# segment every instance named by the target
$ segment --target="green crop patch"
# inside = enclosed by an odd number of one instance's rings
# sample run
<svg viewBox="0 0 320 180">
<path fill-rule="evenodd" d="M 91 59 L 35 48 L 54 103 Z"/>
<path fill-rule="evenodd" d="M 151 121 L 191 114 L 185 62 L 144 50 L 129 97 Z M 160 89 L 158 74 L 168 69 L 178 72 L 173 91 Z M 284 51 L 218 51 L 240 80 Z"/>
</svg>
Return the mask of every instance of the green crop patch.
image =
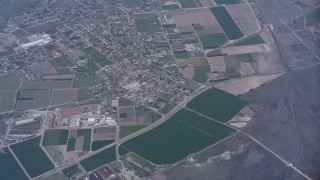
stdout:
<svg viewBox="0 0 320 180">
<path fill-rule="evenodd" d="M 254 45 L 259 44 L 263 44 L 265 43 L 263 39 L 262 39 L 260 35 L 256 35 L 252 36 L 248 38 L 244 39 L 234 43 L 233 45 L 236 46 Z"/>
<path fill-rule="evenodd" d="M 202 6 L 200 5 L 202 4 L 199 5 L 196 0 L 179 0 L 180 3 L 183 8 L 194 8 Z"/>
<path fill-rule="evenodd" d="M 243 3 L 243 0 L 216 0 L 214 1 L 218 4 L 222 4 L 229 5 Z"/>
<path fill-rule="evenodd" d="M 63 145 L 67 144 L 68 138 L 69 130 L 63 129 L 49 129 L 51 130 L 46 130 L 44 136 L 42 144 L 44 146 L 59 145 Z"/>
<path fill-rule="evenodd" d="M 21 81 L 18 76 L 14 73 L 8 73 L 8 74 L 1 76 L 0 77 L 0 90 L 15 90 L 19 89 L 19 86 Z"/>
<path fill-rule="evenodd" d="M 61 56 L 59 57 L 54 58 L 50 60 L 49 59 L 49 63 L 53 65 L 55 69 L 69 67 L 73 67 L 74 65 L 72 61 L 68 58 L 65 56 Z"/>
<path fill-rule="evenodd" d="M 149 125 L 131 125 L 129 126 L 120 126 L 120 130 L 119 134 L 120 138 L 124 137 L 135 132 L 148 126 Z"/>
<path fill-rule="evenodd" d="M 93 141 L 92 143 L 91 150 L 94 151 L 95 151 L 114 142 L 114 140 L 103 140 L 99 141 Z"/>
<path fill-rule="evenodd" d="M 247 102 L 240 99 L 230 94 L 215 88 L 213 88 L 204 92 L 196 97 L 187 104 L 187 108 L 191 109 L 204 115 L 222 122 L 225 122 L 229 120 L 245 107 L 247 104 Z"/>
<path fill-rule="evenodd" d="M 89 56 L 90 60 L 91 59 L 97 63 L 100 67 L 103 67 L 107 65 L 110 65 L 112 62 L 108 59 L 106 57 L 93 47 L 89 47 L 82 50 Z M 93 69 L 95 69 L 94 67 Z"/>
<path fill-rule="evenodd" d="M 165 10 L 173 10 L 180 9 L 180 6 L 177 4 L 172 4 L 168 5 L 162 5 L 162 9 Z"/>
<path fill-rule="evenodd" d="M 208 82 L 207 81 L 209 77 L 210 70 L 210 66 L 208 65 L 204 65 L 206 66 L 194 66 L 194 75 L 192 79 L 195 81 L 202 83 Z"/>
<path fill-rule="evenodd" d="M 116 150 L 114 145 L 113 147 L 109 148 L 94 155 L 81 161 L 80 162 L 80 163 L 82 166 L 87 172 L 99 167 L 105 164 L 112 162 L 116 160 Z"/>
<path fill-rule="evenodd" d="M 0 149 L 0 167 L 1 171 L 0 175 L 0 179 L 7 180 L 28 180 L 27 176 L 25 174 L 19 165 L 16 161 L 14 157 L 11 153 L 7 147 L 4 147 L 6 148 Z"/>
<path fill-rule="evenodd" d="M 125 155 L 130 151 L 157 165 L 164 165 L 176 163 L 186 158 L 191 154 L 195 153 L 227 137 L 235 132 L 235 130 L 213 120 L 212 120 L 186 109 L 182 109 L 165 122 L 153 129 L 147 132 L 121 144 L 119 150 L 120 155 Z"/>
<path fill-rule="evenodd" d="M 137 29 L 139 32 L 143 32 L 147 34 L 153 34 L 156 32 L 160 32 L 162 31 L 161 26 L 161 24 L 159 23 L 157 14 L 153 13 L 149 13 L 151 14 L 144 14 L 134 15 L 134 18 L 136 23 Z"/>
<path fill-rule="evenodd" d="M 39 145 L 40 145 L 40 141 L 41 137 L 40 136 L 12 145 L 11 148 L 12 150 L 24 168 L 30 176 L 31 177 L 35 177 L 44 173 L 54 168 L 54 166 L 50 160 L 48 158 Z"/>
<path fill-rule="evenodd" d="M 210 9 L 212 13 L 216 18 L 221 27 L 224 31 L 228 38 L 228 39 L 233 40 L 238 39 L 244 36 L 240 29 L 239 28 L 230 15 L 225 8 L 226 7 L 212 7 Z"/>
<path fill-rule="evenodd" d="M 202 43 L 203 48 L 205 49 L 212 48 L 216 48 L 222 45 L 228 41 L 228 40 L 224 33 L 219 33 L 217 34 L 207 34 L 199 35 L 199 37 Z"/>
<path fill-rule="evenodd" d="M 123 3 L 125 7 L 131 8 L 140 6 L 143 2 L 143 0 L 123 0 Z"/>
<path fill-rule="evenodd" d="M 67 152 L 72 151 L 76 150 L 75 149 L 76 138 L 69 138 L 68 141 L 67 148 Z"/>
</svg>

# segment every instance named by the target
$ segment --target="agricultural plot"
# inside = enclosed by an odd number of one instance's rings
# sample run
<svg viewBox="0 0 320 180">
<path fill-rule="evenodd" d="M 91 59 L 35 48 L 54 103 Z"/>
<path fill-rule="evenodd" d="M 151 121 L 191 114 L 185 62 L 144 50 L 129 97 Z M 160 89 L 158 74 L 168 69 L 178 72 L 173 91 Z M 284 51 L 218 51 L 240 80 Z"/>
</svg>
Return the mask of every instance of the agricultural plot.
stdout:
<svg viewBox="0 0 320 180">
<path fill-rule="evenodd" d="M 233 40 L 238 39 L 244 36 L 243 34 L 237 25 L 229 14 L 225 7 L 212 7 L 210 9 L 212 13 L 215 17 L 226 34 L 229 40 Z"/>
<path fill-rule="evenodd" d="M 68 178 L 74 177 L 73 176 L 81 173 L 82 171 L 78 164 L 74 164 L 76 165 L 73 165 L 62 170 L 63 174 Z"/>
<path fill-rule="evenodd" d="M 15 110 L 20 110 L 33 109 L 47 107 L 49 103 L 49 100 L 50 90 L 20 90 L 17 100 L 16 107 L 15 105 Z"/>
<path fill-rule="evenodd" d="M 0 112 L 4 112 L 13 110 L 16 98 L 18 92 L 16 91 L 0 91 Z"/>
<path fill-rule="evenodd" d="M 14 73 L 10 73 L 2 76 L 0 76 L 0 81 L 1 87 L 0 85 L 0 90 L 15 90 L 19 89 L 19 88 L 21 81 L 18 76 Z"/>
<path fill-rule="evenodd" d="M 170 102 L 162 98 L 158 98 L 155 102 L 153 102 L 151 106 L 156 109 L 160 112 L 166 114 L 172 110 L 176 105 L 176 104 Z"/>
<path fill-rule="evenodd" d="M 120 126 L 120 130 L 119 137 L 121 138 L 133 133 L 148 126 L 149 125 L 133 125 L 129 126 Z"/>
<path fill-rule="evenodd" d="M 318 7 L 317 9 L 305 15 L 306 19 L 306 26 L 310 29 L 314 31 L 313 29 L 319 30 L 320 28 L 319 22 L 320 10 Z"/>
<path fill-rule="evenodd" d="M 224 59 L 224 56 L 218 56 L 216 57 L 208 57 L 208 61 L 210 65 L 210 68 L 212 72 L 224 72 L 226 71 L 226 67 Z"/>
<path fill-rule="evenodd" d="M 255 74 L 257 71 L 256 64 L 252 55 L 248 53 L 249 54 L 242 54 L 226 56 L 224 57 L 226 68 L 226 76 L 229 78 L 233 78 L 242 76 L 246 76 Z"/>
<path fill-rule="evenodd" d="M 220 4 L 231 5 L 235 4 L 244 3 L 244 1 L 242 0 L 215 0 L 216 4 Z"/>
<path fill-rule="evenodd" d="M 141 6 L 141 5 L 143 2 L 143 0 L 123 0 L 123 3 L 125 7 L 130 8 Z"/>
<path fill-rule="evenodd" d="M 67 148 L 67 152 L 72 151 L 74 151 L 75 150 L 76 138 L 68 138 Z"/>
<path fill-rule="evenodd" d="M 175 10 L 180 9 L 180 6 L 177 4 L 170 4 L 166 5 L 163 5 L 161 6 L 163 10 Z"/>
<path fill-rule="evenodd" d="M 57 89 L 70 88 L 72 82 L 71 80 L 67 80 L 51 81 L 42 81 L 38 80 L 34 81 L 27 80 L 23 80 L 21 85 L 21 89 L 53 89 Z"/>
<path fill-rule="evenodd" d="M 217 89 L 213 88 L 204 92 L 198 96 L 196 97 L 187 104 L 187 108 L 191 109 L 204 115 L 219 121 L 224 122 L 228 121 L 229 120 L 234 116 L 243 108 L 247 105 L 247 102 L 240 99 L 232 95 Z"/>
<path fill-rule="evenodd" d="M 135 117 L 134 106 L 130 106 L 132 107 L 119 107 L 119 116 L 120 120 L 118 121 L 120 121 L 120 125 L 128 125 L 133 123 L 134 125 L 135 123 Z"/>
<path fill-rule="evenodd" d="M 234 43 L 232 44 L 235 46 L 243 46 L 250 45 L 263 44 L 265 43 L 261 36 L 259 35 L 252 35 L 254 36 L 247 37 L 241 40 Z"/>
<path fill-rule="evenodd" d="M 188 66 L 203 66 L 208 64 L 208 62 L 206 58 L 191 58 L 193 59 L 181 60 L 177 60 L 178 66 L 181 68 Z"/>
<path fill-rule="evenodd" d="M 62 56 L 54 58 L 50 60 L 49 59 L 49 63 L 54 67 L 56 71 L 62 74 L 67 73 L 68 73 L 72 70 L 70 68 L 74 66 L 73 62 L 68 58 L 65 56 Z"/>
<path fill-rule="evenodd" d="M 82 50 L 90 57 L 88 58 L 92 60 L 96 63 L 101 67 L 103 67 L 107 65 L 110 65 L 112 62 L 102 54 L 93 47 L 89 47 Z"/>
<path fill-rule="evenodd" d="M 70 103 L 76 102 L 78 98 L 78 89 L 73 89 L 69 88 L 71 89 L 56 89 L 52 90 L 51 96 L 50 105 L 56 105 Z"/>
<path fill-rule="evenodd" d="M 201 52 L 196 52 L 188 51 L 188 52 L 186 51 L 184 52 L 174 52 L 174 54 L 175 58 L 180 59 L 187 59 L 191 58 L 204 57 L 204 54 Z"/>
<path fill-rule="evenodd" d="M 157 14 L 153 13 L 149 13 L 151 14 L 144 14 L 134 15 L 134 19 L 136 23 L 137 29 L 139 32 L 143 32 L 150 35 L 155 33 L 156 32 L 160 32 L 162 31 L 160 21 L 159 23 Z"/>
<path fill-rule="evenodd" d="M 40 141 L 41 137 L 40 136 L 12 145 L 11 148 L 18 159 L 27 172 L 30 176 L 31 177 L 35 177 L 44 173 L 54 168 L 54 166 L 50 160 L 48 158 L 39 145 L 40 145 Z"/>
<path fill-rule="evenodd" d="M 243 34 L 246 35 L 254 33 L 260 30 L 261 29 L 259 25 L 259 23 L 256 17 L 251 8 L 251 5 L 247 3 L 243 3 L 245 4 L 240 4 L 236 5 L 226 6 L 227 12 L 228 12 Z"/>
<path fill-rule="evenodd" d="M 50 130 L 46 130 L 44 136 L 42 143 L 43 146 L 60 145 L 65 145 L 67 144 L 68 138 L 69 130 L 65 129 L 48 129 Z"/>
<path fill-rule="evenodd" d="M 91 151 L 95 151 L 114 142 L 114 140 L 102 140 L 100 141 L 94 141 L 92 142 Z"/>
<path fill-rule="evenodd" d="M 116 160 L 116 150 L 115 146 L 112 147 L 107 149 L 92 156 L 88 158 L 81 161 L 80 163 L 82 166 L 87 172 L 99 167 L 105 164 L 112 162 Z"/>
<path fill-rule="evenodd" d="M 217 5 L 215 1 L 216 0 L 197 0 L 198 4 L 199 4 L 203 7 L 213 7 Z"/>
<path fill-rule="evenodd" d="M 83 137 L 82 151 L 90 151 L 91 143 L 91 129 L 78 129 L 77 132 L 77 139 Z"/>
<path fill-rule="evenodd" d="M 194 75 L 192 79 L 195 81 L 202 83 L 208 82 L 207 81 L 209 77 L 210 71 L 210 66 L 208 65 L 204 65 L 206 66 L 194 66 Z"/>
<path fill-rule="evenodd" d="M 0 166 L 1 171 L 0 175 L 0 179 L 7 180 L 5 179 L 16 180 L 28 180 L 27 176 L 25 174 L 19 165 L 16 161 L 14 157 L 11 153 L 7 147 L 0 149 L 0 163 L 1 161 Z"/>
<path fill-rule="evenodd" d="M 183 8 L 196 8 L 201 6 L 202 5 L 197 3 L 199 2 L 196 0 L 179 0 L 180 4 L 182 7 Z"/>
<path fill-rule="evenodd" d="M 121 144 L 120 146 L 121 154 L 127 153 L 126 150 L 134 153 L 155 164 L 159 165 L 174 164 L 186 158 L 191 154 L 195 153 L 213 144 L 235 132 L 234 130 L 221 124 L 192 112 L 185 109 L 182 109 L 171 118 L 159 126 L 143 134 Z"/>
<path fill-rule="evenodd" d="M 213 48 L 217 48 L 221 46 L 227 42 L 228 40 L 224 33 L 218 33 L 216 34 L 209 34 L 199 35 L 199 37 L 202 43 L 202 45 L 204 49 Z"/>
</svg>

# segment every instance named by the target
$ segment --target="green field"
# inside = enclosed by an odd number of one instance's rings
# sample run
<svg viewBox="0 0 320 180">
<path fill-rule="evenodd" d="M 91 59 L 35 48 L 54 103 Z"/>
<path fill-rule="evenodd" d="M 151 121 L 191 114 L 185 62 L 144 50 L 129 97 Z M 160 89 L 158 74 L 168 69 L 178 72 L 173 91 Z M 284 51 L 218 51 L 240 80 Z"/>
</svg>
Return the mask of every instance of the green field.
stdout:
<svg viewBox="0 0 320 180">
<path fill-rule="evenodd" d="M 68 139 L 67 148 L 67 152 L 72 151 L 76 150 L 75 149 L 76 138 L 70 138 Z"/>
<path fill-rule="evenodd" d="M 187 59 L 192 57 L 191 53 L 189 52 L 174 52 L 174 54 L 175 58 L 180 59 Z"/>
<path fill-rule="evenodd" d="M 319 20 L 320 14 L 320 10 L 319 8 L 314 11 L 312 11 L 312 12 L 305 15 L 306 19 L 306 26 L 313 27 L 317 28 L 318 30 L 320 27 Z"/>
<path fill-rule="evenodd" d="M 160 112 L 164 114 L 166 114 L 170 112 L 176 105 L 177 104 L 172 103 L 167 103 L 164 107 L 158 110 Z"/>
<path fill-rule="evenodd" d="M 83 145 L 83 146 L 82 150 L 85 151 L 90 151 L 91 143 L 91 129 L 78 129 L 77 132 L 77 137 L 82 136 L 84 136 Z"/>
<path fill-rule="evenodd" d="M 252 36 L 248 38 L 244 39 L 234 43 L 233 45 L 236 46 L 253 45 L 258 44 L 263 44 L 265 43 L 263 39 L 262 39 L 260 35 L 256 35 Z"/>
<path fill-rule="evenodd" d="M 42 143 L 43 146 L 60 145 L 65 145 L 67 144 L 68 138 L 69 130 L 65 129 L 48 129 L 50 130 L 46 130 L 44 136 Z"/>
<path fill-rule="evenodd" d="M 244 36 L 243 34 L 237 25 L 224 7 L 212 7 L 210 9 L 212 13 L 216 18 L 218 22 L 224 31 L 227 36 L 229 40 L 233 40 L 238 39 Z"/>
<path fill-rule="evenodd" d="M 0 171 L 0 179 L 3 180 L 28 180 L 27 176 L 25 174 L 18 164 L 13 156 L 7 147 L 0 149 Z"/>
<path fill-rule="evenodd" d="M 173 10 L 180 9 L 180 6 L 177 4 L 172 4 L 168 5 L 163 5 L 161 6 L 163 10 Z"/>
<path fill-rule="evenodd" d="M 196 0 L 179 0 L 180 3 L 183 8 L 195 8 L 200 6 L 197 2 Z"/>
<path fill-rule="evenodd" d="M 112 147 L 107 149 L 92 156 L 88 158 L 81 161 L 79 162 L 86 171 L 90 171 L 103 165 L 107 163 L 108 163 L 112 162 L 116 160 L 116 151 L 115 146 Z"/>
<path fill-rule="evenodd" d="M 199 37 L 202 43 L 202 45 L 204 49 L 209 48 L 216 48 L 222 45 L 228 41 L 228 40 L 224 33 L 219 33 L 217 34 L 207 34 L 199 35 Z"/>
<path fill-rule="evenodd" d="M 55 69 L 63 68 L 68 67 L 73 67 L 74 65 L 72 61 L 70 59 L 65 56 L 62 56 L 54 58 L 50 60 L 49 59 L 49 63 L 53 65 Z"/>
<path fill-rule="evenodd" d="M 40 136 L 12 145 L 11 148 L 16 156 L 27 172 L 30 176 L 31 177 L 35 177 L 44 173 L 54 168 L 54 166 L 50 160 L 48 158 L 39 145 L 40 145 L 40 141 L 41 137 Z"/>
<path fill-rule="evenodd" d="M 38 80 L 34 81 L 27 80 L 23 80 L 22 82 L 21 89 L 51 89 L 49 88 L 55 89 L 59 89 L 70 88 L 72 80 L 68 80 L 50 81 L 42 81 Z"/>
<path fill-rule="evenodd" d="M 151 14 L 146 14 L 134 15 L 135 23 L 136 21 L 137 30 L 140 32 L 145 32 L 145 33 L 150 35 L 155 33 L 156 32 L 160 32 L 162 31 L 161 26 L 157 18 L 158 18 L 157 14 L 153 13 L 149 13 Z"/>
<path fill-rule="evenodd" d="M 123 3 L 125 7 L 131 8 L 140 6 L 143 2 L 143 0 L 123 0 Z"/>
<path fill-rule="evenodd" d="M 13 109 L 15 102 L 16 96 L 18 92 L 16 91 L 0 91 L 0 112 L 4 112 L 13 110 Z"/>
<path fill-rule="evenodd" d="M 210 66 L 208 65 L 204 65 L 206 66 L 194 66 L 194 75 L 192 79 L 195 81 L 202 83 L 208 82 L 207 81 L 209 77 L 209 75 L 208 75 L 210 72 Z"/>
<path fill-rule="evenodd" d="M 218 89 L 213 88 L 204 92 L 196 97 L 187 104 L 187 108 L 191 109 L 209 117 L 217 120 L 223 122 L 225 122 L 229 120 L 234 116 L 243 108 L 247 105 L 247 102 L 240 99 L 230 94 L 225 92 Z"/>
<path fill-rule="evenodd" d="M 103 67 L 107 65 L 110 65 L 112 62 L 102 54 L 93 47 L 89 47 L 82 50 L 92 59 L 101 67 Z"/>
<path fill-rule="evenodd" d="M 20 83 L 21 81 L 18 76 L 14 73 L 10 73 L 2 76 L 0 76 L 0 90 L 15 90 L 19 89 Z"/>
<path fill-rule="evenodd" d="M 95 151 L 105 146 L 114 142 L 114 140 L 102 140 L 100 141 L 93 141 L 92 143 L 91 150 L 94 151 Z"/>
<path fill-rule="evenodd" d="M 216 0 L 214 1 L 218 4 L 224 4 L 229 5 L 242 3 L 244 1 L 242 0 Z"/>
<path fill-rule="evenodd" d="M 301 43 L 296 43 L 298 44 L 290 44 L 290 48 L 294 51 L 298 51 L 296 52 L 303 51 L 308 51 L 308 49 L 305 45 Z"/>
<path fill-rule="evenodd" d="M 125 149 L 129 150 L 136 154 L 153 163 L 159 165 L 173 164 L 182 160 L 189 156 L 189 155 L 197 152 L 217 142 L 221 139 L 225 138 L 235 132 L 235 130 L 209 119 L 187 110 L 182 109 L 168 120 L 150 131 L 143 134 L 121 144 L 119 153 L 122 155 L 126 153 Z"/>
<path fill-rule="evenodd" d="M 135 132 L 148 126 L 149 125 L 132 125 L 130 126 L 120 126 L 120 130 L 119 135 L 120 138 L 124 137 Z"/>
</svg>

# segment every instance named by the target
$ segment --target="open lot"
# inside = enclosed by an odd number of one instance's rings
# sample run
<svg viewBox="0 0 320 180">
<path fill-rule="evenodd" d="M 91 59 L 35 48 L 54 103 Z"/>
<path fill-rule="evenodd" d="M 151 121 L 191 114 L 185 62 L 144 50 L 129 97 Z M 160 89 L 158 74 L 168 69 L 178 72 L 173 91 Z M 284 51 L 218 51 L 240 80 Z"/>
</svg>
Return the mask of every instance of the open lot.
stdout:
<svg viewBox="0 0 320 180">
<path fill-rule="evenodd" d="M 105 164 L 112 162 L 116 160 L 116 151 L 115 146 L 112 147 L 107 149 L 92 156 L 88 158 L 81 161 L 80 163 L 82 166 L 87 172 L 99 167 Z"/>
<path fill-rule="evenodd" d="M 17 98 L 17 102 L 15 108 L 15 110 L 19 110 L 34 109 L 38 108 L 47 107 L 49 102 L 49 100 L 50 90 L 21 90 Z"/>
<path fill-rule="evenodd" d="M 42 144 L 44 146 L 59 145 L 63 145 L 67 144 L 68 138 L 69 130 L 65 129 L 48 129 L 50 130 L 46 130 L 44 136 Z"/>
<path fill-rule="evenodd" d="M 195 153 L 210 145 L 215 143 L 233 133 L 234 130 L 221 124 L 192 112 L 185 109 L 182 109 L 168 120 L 159 126 L 143 134 L 121 144 L 121 147 L 133 152 L 154 164 L 160 165 L 173 164 L 187 157 L 191 154 Z"/>
<path fill-rule="evenodd" d="M 240 99 L 230 94 L 214 88 L 208 90 L 196 97 L 187 104 L 187 108 L 191 109 L 202 114 L 222 122 L 225 122 L 229 120 L 234 116 L 243 108 L 247 105 L 247 102 Z"/>
<path fill-rule="evenodd" d="M 54 168 L 54 166 L 50 160 L 48 158 L 39 145 L 40 145 L 40 141 L 41 137 L 39 136 L 13 145 L 12 144 L 11 148 L 18 159 L 30 176 L 31 177 L 35 177 L 48 171 Z"/>
<path fill-rule="evenodd" d="M 16 91 L 0 91 L 0 112 L 4 112 L 13 110 L 14 105 L 16 100 L 16 97 L 18 92 Z"/>
<path fill-rule="evenodd" d="M 7 180 L 5 179 L 16 180 L 25 180 L 29 179 L 27 177 L 11 153 L 7 147 L 0 149 L 0 163 L 1 161 L 0 166 L 1 171 L 0 175 L 0 179 Z"/>
<path fill-rule="evenodd" d="M 148 126 L 149 125 L 132 125 L 128 126 L 120 126 L 120 130 L 119 137 L 121 138 L 133 133 Z"/>
<path fill-rule="evenodd" d="M 226 34 L 229 40 L 233 40 L 238 39 L 244 36 L 243 34 L 228 12 L 225 8 L 226 7 L 212 7 L 210 9 L 212 13 L 215 17 Z"/>
<path fill-rule="evenodd" d="M 156 32 L 160 32 L 162 31 L 161 26 L 161 24 L 159 23 L 157 14 L 151 13 L 149 14 L 138 14 L 134 15 L 134 18 L 136 23 L 137 29 L 139 32 L 143 32 L 147 34 L 153 34 Z"/>
</svg>

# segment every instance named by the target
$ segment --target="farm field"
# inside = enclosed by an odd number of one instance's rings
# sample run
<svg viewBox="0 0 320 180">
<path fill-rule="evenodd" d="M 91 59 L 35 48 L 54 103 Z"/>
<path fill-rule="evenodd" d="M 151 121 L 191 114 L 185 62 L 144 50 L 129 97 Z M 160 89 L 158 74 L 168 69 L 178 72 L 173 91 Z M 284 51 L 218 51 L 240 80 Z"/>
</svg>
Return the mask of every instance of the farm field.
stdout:
<svg viewBox="0 0 320 180">
<path fill-rule="evenodd" d="M 194 66 L 194 75 L 192 79 L 195 81 L 202 83 L 208 82 L 207 81 L 209 77 L 209 75 L 208 75 L 210 72 L 210 66 L 208 65 L 204 65 L 206 66 Z"/>
<path fill-rule="evenodd" d="M 68 178 L 70 178 L 74 175 L 82 172 L 82 171 L 79 166 L 80 165 L 74 164 L 76 165 L 73 165 L 62 170 L 63 174 Z"/>
<path fill-rule="evenodd" d="M 76 150 L 75 149 L 76 138 L 68 138 L 67 148 L 67 152 L 72 151 Z"/>
<path fill-rule="evenodd" d="M 114 142 L 114 140 L 102 140 L 100 141 L 93 141 L 91 146 L 91 150 L 94 151 L 95 151 L 105 146 Z"/>
<path fill-rule="evenodd" d="M 89 47 L 82 50 L 89 56 L 90 60 L 91 59 L 97 63 L 100 67 L 103 67 L 107 65 L 110 65 L 112 62 L 102 54 L 93 47 Z"/>
<path fill-rule="evenodd" d="M 151 14 L 144 14 L 134 15 L 134 18 L 136 23 L 137 29 L 139 32 L 143 32 L 147 34 L 153 34 L 156 32 L 160 32 L 162 31 L 161 26 L 157 18 L 158 17 L 157 14 L 153 13 L 149 13 Z"/>
<path fill-rule="evenodd" d="M 85 151 L 90 151 L 91 143 L 91 129 L 78 129 L 77 132 L 77 137 L 83 137 L 83 143 L 82 150 Z"/>
<path fill-rule="evenodd" d="M 0 112 L 4 112 L 13 110 L 14 105 L 15 103 L 17 92 L 18 91 L 0 91 Z"/>
<path fill-rule="evenodd" d="M 163 10 L 173 10 L 180 9 L 180 6 L 177 4 L 172 4 L 168 5 L 163 5 L 161 6 Z"/>
<path fill-rule="evenodd" d="M 248 45 L 263 44 L 265 43 L 263 39 L 262 39 L 260 35 L 254 35 L 252 36 L 251 36 L 241 40 L 234 43 L 232 44 L 235 46 L 243 46 Z"/>
<path fill-rule="evenodd" d="M 200 5 L 202 4 L 199 5 L 196 0 L 179 0 L 180 3 L 183 8 L 194 8 L 202 6 Z"/>
<path fill-rule="evenodd" d="M 222 4 L 229 5 L 242 3 L 245 1 L 241 0 L 216 0 L 214 1 L 218 4 Z"/>
<path fill-rule="evenodd" d="M 27 177 L 16 161 L 15 159 L 7 147 L 0 149 L 0 167 L 1 171 L 0 175 L 0 179 L 7 180 L 5 179 L 16 180 L 25 180 L 29 179 Z"/>
<path fill-rule="evenodd" d="M 0 90 L 15 90 L 19 89 L 19 84 L 20 86 L 21 81 L 18 76 L 14 73 L 10 73 L 2 76 L 0 76 L 0 81 L 1 87 L 0 85 Z"/>
<path fill-rule="evenodd" d="M 148 126 L 149 125 L 132 125 L 128 126 L 120 126 L 120 130 L 119 137 L 121 138 L 133 133 Z"/>
<path fill-rule="evenodd" d="M 21 85 L 21 89 L 50 89 L 48 88 L 57 89 L 70 88 L 72 80 L 68 80 L 50 81 L 42 81 L 38 80 L 34 81 L 27 80 L 23 80 Z"/>
<path fill-rule="evenodd" d="M 222 45 L 228 41 L 228 40 L 224 33 L 218 33 L 216 34 L 209 34 L 199 35 L 199 37 L 202 43 L 202 45 L 204 49 L 211 48 L 216 48 Z"/>
<path fill-rule="evenodd" d="M 69 130 L 65 129 L 48 129 L 50 130 L 46 130 L 44 136 L 42 144 L 44 146 L 59 145 L 63 145 L 67 144 L 68 138 Z"/>
<path fill-rule="evenodd" d="M 123 2 L 124 6 L 130 8 L 140 6 L 143 2 L 143 0 L 123 0 Z"/>
<path fill-rule="evenodd" d="M 65 56 L 59 56 L 61 57 L 57 57 L 49 60 L 49 63 L 54 67 L 56 71 L 62 74 L 67 73 L 71 72 L 70 71 L 70 68 L 74 66 L 73 62 L 68 58 Z"/>
<path fill-rule="evenodd" d="M 243 34 L 237 25 L 229 14 L 225 7 L 212 7 L 210 9 L 212 13 L 215 17 L 226 34 L 229 40 L 233 40 L 238 39 L 244 36 Z"/>
<path fill-rule="evenodd" d="M 23 166 L 30 176 L 31 177 L 35 177 L 48 171 L 54 168 L 54 166 L 40 147 L 40 141 L 41 137 L 39 136 L 13 145 L 12 144 L 11 148 Z"/>
<path fill-rule="evenodd" d="M 223 122 L 225 122 L 229 120 L 234 116 L 243 108 L 246 106 L 247 102 L 240 99 L 228 93 L 222 91 L 215 88 L 213 88 L 204 92 L 189 102 L 186 107 L 197 112 L 214 119 Z"/>
<path fill-rule="evenodd" d="M 19 93 L 17 100 L 16 107 L 15 105 L 15 110 L 19 110 L 34 109 L 38 108 L 47 107 L 49 102 L 49 100 L 50 90 L 21 90 Z"/>
<path fill-rule="evenodd" d="M 70 88 L 71 89 L 56 89 L 52 90 L 51 99 L 50 101 L 50 105 L 56 105 L 68 103 L 72 103 L 77 101 L 78 95 L 78 89 L 74 89 Z"/>
<path fill-rule="evenodd" d="M 199 115 L 186 109 L 182 109 L 168 120 L 159 126 L 143 134 L 121 144 L 120 148 L 121 152 L 125 149 L 131 151 L 136 154 L 153 163 L 159 165 L 174 164 L 187 157 L 191 154 L 195 153 L 213 144 L 235 132 L 235 130 L 207 118 Z M 127 152 L 122 152 L 120 154 L 124 154 Z"/>
<path fill-rule="evenodd" d="M 115 146 L 112 147 L 107 149 L 92 156 L 88 158 L 81 161 L 80 163 L 82 166 L 87 172 L 99 167 L 105 164 L 112 162 L 116 160 L 116 151 Z"/>
</svg>

